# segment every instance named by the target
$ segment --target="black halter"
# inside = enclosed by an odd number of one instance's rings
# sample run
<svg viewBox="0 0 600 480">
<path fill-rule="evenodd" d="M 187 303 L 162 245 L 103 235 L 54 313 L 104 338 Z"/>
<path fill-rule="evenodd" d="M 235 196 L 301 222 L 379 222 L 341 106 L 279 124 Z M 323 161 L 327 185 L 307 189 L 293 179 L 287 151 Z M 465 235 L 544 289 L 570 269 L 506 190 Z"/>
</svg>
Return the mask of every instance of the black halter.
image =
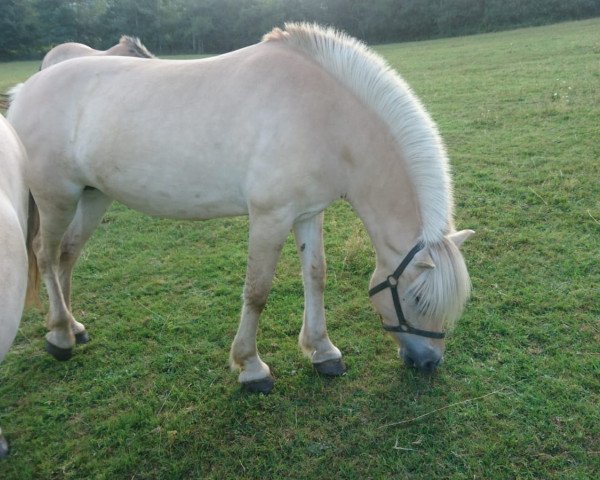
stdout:
<svg viewBox="0 0 600 480">
<path fill-rule="evenodd" d="M 390 289 L 399 324 L 396 326 L 389 326 L 384 323 L 382 325 L 384 330 L 404 333 L 408 333 L 425 337 L 440 339 L 445 337 L 445 333 L 441 332 L 432 332 L 412 327 L 406 320 L 402 310 L 397 287 L 399 278 L 408 265 L 417 253 L 424 248 L 424 244 L 420 242 L 412 248 L 404 258 L 392 275 L 388 276 L 386 280 L 369 290 L 369 296 L 372 296 L 388 288 Z"/>
</svg>

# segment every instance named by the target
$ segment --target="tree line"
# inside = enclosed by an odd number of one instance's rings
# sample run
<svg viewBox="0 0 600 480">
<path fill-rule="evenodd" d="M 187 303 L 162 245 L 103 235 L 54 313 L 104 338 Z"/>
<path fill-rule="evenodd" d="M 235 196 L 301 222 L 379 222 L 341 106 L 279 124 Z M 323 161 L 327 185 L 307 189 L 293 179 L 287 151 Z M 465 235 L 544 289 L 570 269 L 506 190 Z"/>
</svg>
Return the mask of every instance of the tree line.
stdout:
<svg viewBox="0 0 600 480">
<path fill-rule="evenodd" d="M 274 26 L 280 26 L 286 21 L 309 21 L 334 26 L 370 43 L 381 43 L 467 34 L 574 19 L 600 16 L 600 0 L 594 0 L 280 0 L 0 0 L 0 59 L 39 58 L 54 45 L 69 41 L 81 42 L 98 49 L 105 49 L 116 43 L 121 34 L 136 36 L 155 54 L 193 53 L 220 53 L 254 43 Z"/>
</svg>

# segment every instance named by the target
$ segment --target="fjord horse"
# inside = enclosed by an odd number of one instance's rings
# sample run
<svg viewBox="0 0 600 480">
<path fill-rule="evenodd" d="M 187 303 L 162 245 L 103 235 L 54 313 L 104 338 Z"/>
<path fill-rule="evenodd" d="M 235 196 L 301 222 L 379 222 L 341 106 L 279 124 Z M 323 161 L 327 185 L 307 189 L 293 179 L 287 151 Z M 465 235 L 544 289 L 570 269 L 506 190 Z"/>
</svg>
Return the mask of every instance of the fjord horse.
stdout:
<svg viewBox="0 0 600 480">
<path fill-rule="evenodd" d="M 29 152 L 26 174 L 40 217 L 39 243 L 31 245 L 50 297 L 47 349 L 58 358 L 69 358 L 78 337 L 87 337 L 85 326 L 74 318 L 71 308 L 71 272 L 83 246 L 114 199 L 151 216 L 196 220 L 249 214 L 250 222 L 248 260 L 240 324 L 229 354 L 232 367 L 240 369 L 239 380 L 250 391 L 270 392 L 273 382 L 269 366 L 260 359 L 256 344 L 258 321 L 267 300 L 278 258 L 288 233 L 294 231 L 301 261 L 305 294 L 304 320 L 298 343 L 321 374 L 340 375 L 345 371 L 341 352 L 331 341 L 326 330 L 323 294 L 326 272 L 323 245 L 323 210 L 336 199 L 348 200 L 364 224 L 376 251 L 376 268 L 371 279 L 370 297 L 406 363 L 429 373 L 437 368 L 444 353 L 444 333 L 461 315 L 470 290 L 470 281 L 459 247 L 473 232 L 454 228 L 452 188 L 447 155 L 435 125 L 407 84 L 380 57 L 357 40 L 336 31 L 306 24 L 286 24 L 284 30 L 275 29 L 259 43 L 227 54 L 206 59 L 183 61 L 96 56 L 71 60 L 32 76 L 20 91 L 7 114 Z"/>
</svg>

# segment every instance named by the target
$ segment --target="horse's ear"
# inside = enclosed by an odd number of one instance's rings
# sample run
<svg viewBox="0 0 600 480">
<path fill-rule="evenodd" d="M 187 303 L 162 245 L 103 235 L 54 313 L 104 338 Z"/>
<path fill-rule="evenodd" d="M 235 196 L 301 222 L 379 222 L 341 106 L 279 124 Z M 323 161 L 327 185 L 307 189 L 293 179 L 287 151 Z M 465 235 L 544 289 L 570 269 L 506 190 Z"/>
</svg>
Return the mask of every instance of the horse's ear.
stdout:
<svg viewBox="0 0 600 480">
<path fill-rule="evenodd" d="M 460 248 L 464 241 L 465 241 L 475 234 L 474 230 L 470 230 L 466 229 L 468 230 L 464 230 L 448 235 L 448 239 L 449 239 L 455 244 L 457 248 Z"/>
<path fill-rule="evenodd" d="M 419 268 L 426 269 L 431 269 L 435 268 L 435 264 L 431 256 L 428 252 L 422 250 L 415 255 L 415 260 L 414 265 Z"/>
</svg>

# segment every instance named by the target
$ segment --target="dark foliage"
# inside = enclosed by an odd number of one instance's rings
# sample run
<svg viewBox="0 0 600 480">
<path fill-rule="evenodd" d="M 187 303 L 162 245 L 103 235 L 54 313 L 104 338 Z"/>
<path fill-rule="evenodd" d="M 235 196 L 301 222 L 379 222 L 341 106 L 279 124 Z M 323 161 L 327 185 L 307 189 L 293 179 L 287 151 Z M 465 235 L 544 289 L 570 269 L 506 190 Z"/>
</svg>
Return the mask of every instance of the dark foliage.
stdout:
<svg viewBox="0 0 600 480">
<path fill-rule="evenodd" d="M 23 58 L 37 58 L 54 45 L 68 41 L 81 42 L 102 50 L 115 43 L 121 34 L 138 36 L 156 54 L 222 52 L 254 43 L 273 27 L 287 21 L 313 21 L 334 26 L 371 43 L 390 42 L 466 34 L 591 17 L 600 15 L 600 0 L 458 0 L 372 0 L 368 2 L 356 0 L 1 0 L 0 5 L 0 59 Z"/>
</svg>

